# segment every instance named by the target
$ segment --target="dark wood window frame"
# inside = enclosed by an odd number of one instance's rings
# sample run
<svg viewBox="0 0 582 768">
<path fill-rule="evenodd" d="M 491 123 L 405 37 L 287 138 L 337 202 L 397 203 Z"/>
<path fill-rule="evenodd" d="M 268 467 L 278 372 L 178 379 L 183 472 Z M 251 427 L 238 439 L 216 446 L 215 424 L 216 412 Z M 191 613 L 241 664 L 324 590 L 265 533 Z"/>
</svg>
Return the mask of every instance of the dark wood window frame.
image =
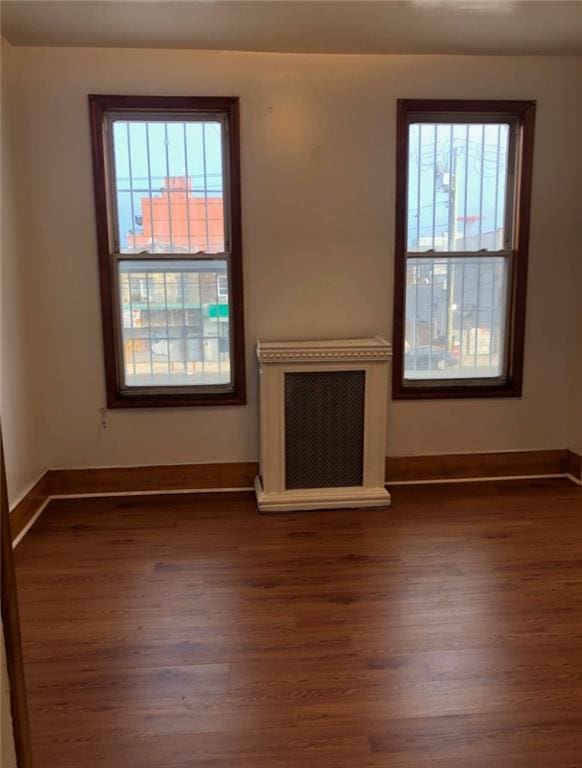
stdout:
<svg viewBox="0 0 582 768">
<path fill-rule="evenodd" d="M 393 399 L 477 398 L 482 397 L 520 397 L 522 393 L 530 214 L 536 101 L 432 100 L 403 99 L 397 105 L 395 248 L 394 311 L 393 328 Z M 431 122 L 482 122 L 512 119 L 516 127 L 514 146 L 515 156 L 509 160 L 515 171 L 513 206 L 513 238 L 508 293 L 508 314 L 506 336 L 507 372 L 502 382 L 488 383 L 485 379 L 469 384 L 461 379 L 451 380 L 443 383 L 435 379 L 412 384 L 404 379 L 404 362 L 407 226 L 407 196 L 409 137 L 409 124 L 419 115 L 430 115 Z"/>
<path fill-rule="evenodd" d="M 97 231 L 107 404 L 108 408 L 124 408 L 241 405 L 246 403 L 241 214 L 239 127 L 238 97 L 190 97 L 89 95 Z M 112 207 L 110 201 L 107 164 L 108 160 L 104 127 L 106 120 L 116 113 L 135 113 L 187 114 L 198 113 L 218 116 L 224 121 L 227 146 L 225 151 L 227 188 L 225 198 L 228 214 L 228 229 L 230 277 L 230 309 L 232 314 L 230 325 L 232 382 L 228 389 L 205 388 L 200 391 L 185 391 L 178 386 L 175 391 L 128 393 L 127 388 L 123 388 L 120 367 L 120 339 L 117 331 L 118 293 L 113 266 Z"/>
</svg>

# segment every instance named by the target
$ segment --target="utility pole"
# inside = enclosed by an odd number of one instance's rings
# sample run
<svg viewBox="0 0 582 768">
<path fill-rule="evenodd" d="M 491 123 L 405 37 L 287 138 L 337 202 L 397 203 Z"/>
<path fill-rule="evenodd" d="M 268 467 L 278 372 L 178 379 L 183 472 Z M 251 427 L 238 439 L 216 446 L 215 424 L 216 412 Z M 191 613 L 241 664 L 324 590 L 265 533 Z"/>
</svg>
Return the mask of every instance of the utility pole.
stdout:
<svg viewBox="0 0 582 768">
<path fill-rule="evenodd" d="M 451 252 L 455 250 L 457 212 L 457 162 L 460 151 L 460 147 L 455 147 L 452 153 L 452 167 L 450 168 L 449 187 L 449 209 L 448 213 L 449 217 L 448 228 L 448 251 Z M 453 308 L 454 298 L 454 268 L 453 263 L 450 258 L 447 265 L 447 342 L 446 346 L 448 352 L 452 351 L 452 337 L 454 321 L 454 312 Z"/>
</svg>

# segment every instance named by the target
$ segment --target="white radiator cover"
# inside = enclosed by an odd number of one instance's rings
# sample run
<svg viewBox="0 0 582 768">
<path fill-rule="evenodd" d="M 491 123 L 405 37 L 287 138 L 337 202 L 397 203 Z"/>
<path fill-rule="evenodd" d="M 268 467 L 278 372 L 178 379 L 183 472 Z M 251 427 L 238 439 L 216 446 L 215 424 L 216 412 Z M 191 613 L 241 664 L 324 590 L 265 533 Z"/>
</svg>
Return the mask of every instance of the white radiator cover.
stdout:
<svg viewBox="0 0 582 768">
<path fill-rule="evenodd" d="M 388 368 L 392 346 L 384 339 L 379 336 L 365 339 L 297 342 L 257 342 L 260 388 L 260 473 L 255 482 L 258 511 L 269 512 L 337 508 L 384 507 L 390 505 L 390 496 L 384 487 L 385 469 L 386 412 L 388 396 Z M 343 478 L 348 478 L 350 483 L 343 485 Z"/>
</svg>

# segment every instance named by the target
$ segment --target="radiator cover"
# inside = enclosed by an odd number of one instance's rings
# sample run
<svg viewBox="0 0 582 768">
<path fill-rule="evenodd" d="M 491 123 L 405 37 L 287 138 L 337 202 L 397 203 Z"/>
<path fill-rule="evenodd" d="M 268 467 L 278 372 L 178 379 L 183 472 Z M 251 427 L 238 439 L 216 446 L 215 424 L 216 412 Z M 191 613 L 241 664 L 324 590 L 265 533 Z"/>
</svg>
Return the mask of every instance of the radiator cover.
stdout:
<svg viewBox="0 0 582 768">
<path fill-rule="evenodd" d="M 381 336 L 370 339 L 304 342 L 258 342 L 257 349 L 260 377 L 260 473 L 255 484 L 259 511 L 276 511 L 344 507 L 388 506 L 391 498 L 384 487 L 386 414 L 388 371 L 391 347 Z"/>
</svg>

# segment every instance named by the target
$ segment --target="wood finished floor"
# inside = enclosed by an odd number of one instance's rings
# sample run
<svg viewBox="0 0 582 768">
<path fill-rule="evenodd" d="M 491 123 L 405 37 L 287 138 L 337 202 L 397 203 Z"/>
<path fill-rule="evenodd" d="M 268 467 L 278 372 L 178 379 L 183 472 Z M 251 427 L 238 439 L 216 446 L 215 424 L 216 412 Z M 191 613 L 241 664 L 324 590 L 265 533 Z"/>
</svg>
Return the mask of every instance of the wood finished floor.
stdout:
<svg viewBox="0 0 582 768">
<path fill-rule="evenodd" d="M 396 488 L 392 510 L 340 511 L 258 517 L 251 494 L 136 497 L 54 501 L 15 552 L 36 768 L 378 768 L 573 768 L 582 766 L 582 488 L 560 481 Z"/>
</svg>

